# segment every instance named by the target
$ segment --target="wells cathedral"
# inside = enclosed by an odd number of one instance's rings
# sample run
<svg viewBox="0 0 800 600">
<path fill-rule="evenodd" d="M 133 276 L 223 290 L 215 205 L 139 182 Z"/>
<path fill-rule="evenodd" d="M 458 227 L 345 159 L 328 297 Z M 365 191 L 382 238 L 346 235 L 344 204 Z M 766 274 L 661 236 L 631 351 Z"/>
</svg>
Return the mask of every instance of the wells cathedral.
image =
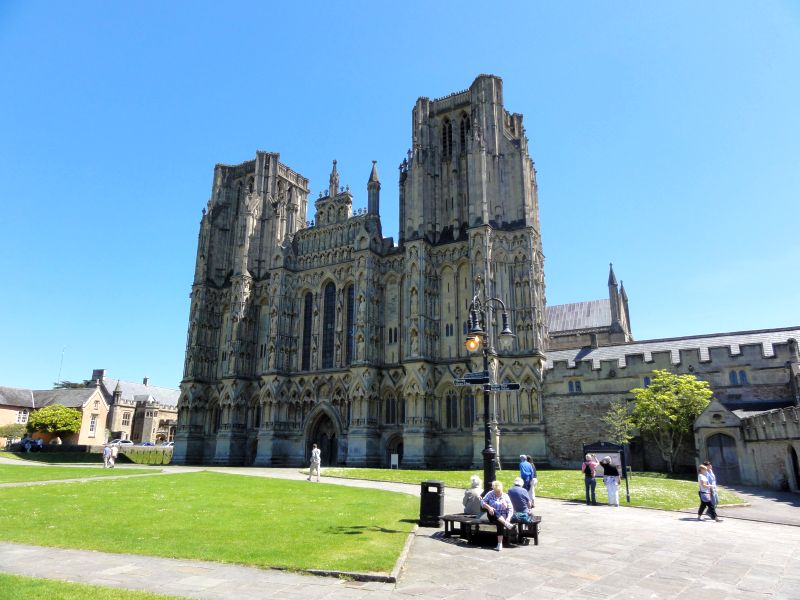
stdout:
<svg viewBox="0 0 800 600">
<path fill-rule="evenodd" d="M 262 152 L 243 164 L 215 166 L 211 195 L 201 219 L 173 462 L 286 466 L 306 464 L 313 442 L 321 446 L 324 465 L 389 466 L 393 454 L 404 468 L 481 466 L 484 445 L 483 396 L 481 387 L 455 385 L 453 380 L 482 369 L 483 355 L 471 353 L 464 346 L 473 299 L 501 298 L 515 336 L 511 348 L 491 353 L 489 364 L 493 382 L 518 382 L 521 389 L 491 393 L 490 408 L 494 443 L 502 463 L 512 465 L 521 453 L 553 465 L 570 466 L 580 460 L 581 444 L 604 438 L 602 418 L 612 401 L 630 398 L 629 389 L 646 385 L 653 368 L 692 373 L 711 382 L 716 398 L 695 425 L 695 443 L 684 463 L 711 456 L 731 480 L 757 480 L 761 455 L 782 466 L 790 486 L 800 482 L 796 442 L 752 419 L 797 419 L 800 385 L 799 327 L 634 342 L 626 291 L 611 267 L 597 282 L 607 279 L 608 295 L 599 300 L 547 306 L 536 177 L 521 114 L 506 111 L 501 78 L 481 74 L 468 89 L 437 99 L 419 98 L 413 108 L 411 148 L 399 166 L 399 237 L 384 237 L 380 217 L 380 178 L 374 161 L 366 185 L 367 209 L 353 211 L 353 191 L 341 185 L 334 160 L 327 189 L 314 200 L 314 220 L 306 222 L 310 181 L 280 161 L 278 153 Z M 640 440 L 633 447 L 634 467 L 659 468 L 659 457 Z M 487 310 L 485 322 L 490 341 L 498 338 L 501 314 Z"/>
</svg>

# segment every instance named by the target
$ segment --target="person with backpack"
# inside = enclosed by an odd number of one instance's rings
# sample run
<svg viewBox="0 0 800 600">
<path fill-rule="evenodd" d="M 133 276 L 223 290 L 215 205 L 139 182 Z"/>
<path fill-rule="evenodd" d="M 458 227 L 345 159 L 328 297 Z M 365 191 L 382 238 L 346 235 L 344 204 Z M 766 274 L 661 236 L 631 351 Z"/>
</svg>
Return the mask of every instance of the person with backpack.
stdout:
<svg viewBox="0 0 800 600">
<path fill-rule="evenodd" d="M 597 505 L 596 496 L 596 478 L 595 480 L 596 469 L 599 463 L 594 455 L 586 453 L 585 460 L 582 465 L 581 470 L 584 475 L 586 502 L 587 505 Z"/>
</svg>

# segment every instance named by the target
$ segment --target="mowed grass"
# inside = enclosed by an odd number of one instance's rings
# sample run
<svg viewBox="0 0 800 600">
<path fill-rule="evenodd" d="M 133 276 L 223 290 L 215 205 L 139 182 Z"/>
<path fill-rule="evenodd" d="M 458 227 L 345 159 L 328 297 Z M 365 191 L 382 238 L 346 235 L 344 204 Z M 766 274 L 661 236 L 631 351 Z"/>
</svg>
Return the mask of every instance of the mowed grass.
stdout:
<svg viewBox="0 0 800 600">
<path fill-rule="evenodd" d="M 162 476 L 56 484 L 36 488 L 34 497 L 30 488 L 5 488 L 0 490 L 0 537 L 5 541 L 123 553 L 218 561 L 257 566 L 387 573 L 392 569 L 417 518 L 418 499 L 410 495 L 322 484 L 207 472 L 197 472 Z"/>
<path fill-rule="evenodd" d="M 104 469 L 101 465 L 96 467 L 70 467 L 48 466 L 31 466 L 23 465 L 0 465 L 0 483 L 27 482 L 68 479 L 74 479 L 139 474 L 159 474 L 162 470 L 152 469 L 119 468 L 109 469 Z"/>
<path fill-rule="evenodd" d="M 631 501 L 629 505 L 626 500 L 624 479 L 620 485 L 620 504 L 632 506 L 673 510 L 692 508 L 699 504 L 696 480 L 679 477 L 674 477 L 659 473 L 634 473 L 629 482 Z M 418 484 L 426 480 L 442 480 L 447 488 L 465 488 L 469 486 L 470 475 L 476 474 L 482 478 L 482 472 L 474 470 L 450 471 L 381 469 L 325 468 L 322 473 L 323 477 L 336 477 Z M 577 470 L 538 469 L 537 476 L 539 483 L 536 489 L 537 496 L 585 502 L 584 476 Z M 719 487 L 720 504 L 736 504 L 742 502 L 741 498 L 729 490 Z M 519 474 L 516 470 L 497 471 L 497 477 L 507 490 Z M 597 478 L 596 496 L 598 503 L 607 503 L 608 499 L 602 479 Z"/>
<path fill-rule="evenodd" d="M 11 575 L 0 573 L 0 597 L 7 598 L 24 599 L 46 598 L 50 600 L 85 600 L 89 598 L 108 600 L 172 600 L 177 597 L 153 594 L 139 591 L 123 590 L 105 586 L 96 586 L 28 577 Z"/>
</svg>

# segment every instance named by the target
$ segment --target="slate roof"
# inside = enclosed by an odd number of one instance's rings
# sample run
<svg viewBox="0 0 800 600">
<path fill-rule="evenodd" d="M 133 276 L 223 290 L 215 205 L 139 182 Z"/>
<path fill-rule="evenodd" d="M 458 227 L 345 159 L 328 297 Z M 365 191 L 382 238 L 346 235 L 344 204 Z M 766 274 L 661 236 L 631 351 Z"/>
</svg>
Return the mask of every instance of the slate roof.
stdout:
<svg viewBox="0 0 800 600">
<path fill-rule="evenodd" d="M 180 390 L 176 389 L 157 386 L 149 384 L 138 383 L 104 377 L 103 384 L 107 393 L 109 398 L 113 397 L 113 393 L 118 383 L 122 393 L 123 400 L 135 401 L 137 396 L 150 396 L 159 403 L 166 406 L 177 406 L 180 395 Z"/>
<path fill-rule="evenodd" d="M 34 398 L 31 390 L 27 389 L 4 387 L 0 386 L 0 405 L 20 407 L 32 409 L 34 408 Z"/>
<path fill-rule="evenodd" d="M 64 389 L 44 390 L 34 390 L 33 393 L 37 408 L 54 404 L 58 404 L 69 407 L 76 408 L 82 407 L 86 402 L 98 389 L 91 386 L 91 388 Z"/>
<path fill-rule="evenodd" d="M 553 333 L 609 327 L 612 321 L 611 316 L 611 307 L 609 299 L 602 299 L 575 303 L 546 306 L 546 314 L 549 332 Z"/>
<path fill-rule="evenodd" d="M 786 342 L 791 338 L 800 341 L 800 326 L 797 327 L 714 334 L 640 341 L 631 343 L 593 348 L 585 348 L 549 351 L 546 356 L 546 368 L 552 368 L 555 361 L 566 361 L 571 368 L 578 361 L 591 360 L 593 368 L 600 369 L 600 360 L 618 360 L 619 368 L 626 365 L 626 355 L 644 355 L 644 361 L 651 361 L 653 352 L 670 352 L 673 365 L 680 363 L 680 350 L 699 350 L 700 361 L 710 360 L 708 348 L 729 347 L 732 355 L 740 354 L 740 345 L 762 344 L 762 355 L 766 358 L 774 356 L 773 344 Z"/>
</svg>

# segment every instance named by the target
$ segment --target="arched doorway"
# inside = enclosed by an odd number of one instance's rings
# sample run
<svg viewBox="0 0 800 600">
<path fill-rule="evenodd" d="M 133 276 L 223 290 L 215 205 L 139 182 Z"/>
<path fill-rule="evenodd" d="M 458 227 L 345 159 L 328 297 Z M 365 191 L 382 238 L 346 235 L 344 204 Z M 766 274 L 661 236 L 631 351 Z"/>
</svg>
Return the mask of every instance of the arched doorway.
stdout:
<svg viewBox="0 0 800 600">
<path fill-rule="evenodd" d="M 330 416 L 323 412 L 317 418 L 306 441 L 306 456 L 310 458 L 312 444 L 316 443 L 321 451 L 322 466 L 329 466 L 338 464 L 338 440 L 336 427 Z"/>
<path fill-rule="evenodd" d="M 790 445 L 790 454 L 792 466 L 794 477 L 794 490 L 800 490 L 800 463 L 798 460 L 798 455 L 794 447 Z"/>
<path fill-rule="evenodd" d="M 740 483 L 740 477 L 739 464 L 735 440 L 731 436 L 720 433 L 711 436 L 706 440 L 707 450 L 707 455 L 713 466 L 713 471 L 719 484 L 736 484 Z"/>
<path fill-rule="evenodd" d="M 392 463 L 391 460 L 393 454 L 398 454 L 398 467 L 402 465 L 403 453 L 403 438 L 399 435 L 391 437 L 387 444 L 386 449 L 385 466 L 390 467 Z"/>
</svg>

